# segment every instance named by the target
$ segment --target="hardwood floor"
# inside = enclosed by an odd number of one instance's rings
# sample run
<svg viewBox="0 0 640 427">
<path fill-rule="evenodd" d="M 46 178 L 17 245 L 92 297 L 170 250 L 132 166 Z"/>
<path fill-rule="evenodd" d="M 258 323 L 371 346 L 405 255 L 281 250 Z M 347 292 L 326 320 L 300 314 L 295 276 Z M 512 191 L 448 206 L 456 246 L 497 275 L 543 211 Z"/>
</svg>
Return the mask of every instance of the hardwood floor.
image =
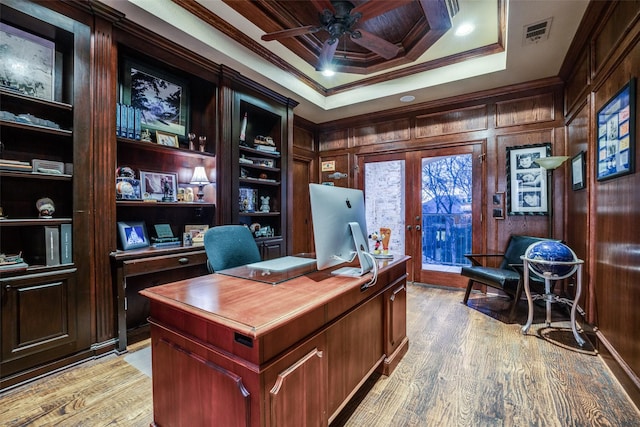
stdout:
<svg viewBox="0 0 640 427">
<path fill-rule="evenodd" d="M 566 314 L 556 308 L 551 329 L 545 327 L 543 311 L 537 314 L 529 335 L 523 336 L 519 329 L 527 316 L 524 302 L 514 323 L 506 323 L 507 301 L 503 298 L 478 294 L 471 296 L 469 308 L 461 304 L 462 292 L 417 285 L 408 285 L 408 319 L 409 351 L 390 377 L 372 377 L 331 426 L 586 426 L 640 426 L 640 413 L 602 361 L 588 344 L 581 350 L 573 339 Z M 9 391 L 0 396 L 0 426 L 107 426 L 148 427 L 152 419 L 152 380 L 127 362 L 123 356 L 108 355 Z M 147 340 L 129 347 L 130 354 L 149 345 Z"/>
</svg>

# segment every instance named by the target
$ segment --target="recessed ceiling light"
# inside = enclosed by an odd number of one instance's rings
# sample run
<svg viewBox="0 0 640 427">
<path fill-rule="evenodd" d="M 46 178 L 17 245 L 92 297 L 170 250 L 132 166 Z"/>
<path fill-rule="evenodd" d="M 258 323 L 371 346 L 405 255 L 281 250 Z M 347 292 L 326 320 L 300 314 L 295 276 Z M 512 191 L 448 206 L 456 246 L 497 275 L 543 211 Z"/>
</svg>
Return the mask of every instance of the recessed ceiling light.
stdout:
<svg viewBox="0 0 640 427">
<path fill-rule="evenodd" d="M 411 102 L 415 100 L 415 96 L 411 95 L 404 95 L 406 96 L 402 96 L 400 99 L 401 102 Z"/>
<path fill-rule="evenodd" d="M 327 69 L 322 70 L 322 75 L 326 77 L 330 77 L 335 75 L 335 71 L 329 68 L 325 68 Z"/>
<path fill-rule="evenodd" d="M 469 23 L 463 23 L 456 29 L 455 34 L 457 36 L 465 36 L 469 34 L 474 31 L 475 27 L 473 24 Z"/>
</svg>

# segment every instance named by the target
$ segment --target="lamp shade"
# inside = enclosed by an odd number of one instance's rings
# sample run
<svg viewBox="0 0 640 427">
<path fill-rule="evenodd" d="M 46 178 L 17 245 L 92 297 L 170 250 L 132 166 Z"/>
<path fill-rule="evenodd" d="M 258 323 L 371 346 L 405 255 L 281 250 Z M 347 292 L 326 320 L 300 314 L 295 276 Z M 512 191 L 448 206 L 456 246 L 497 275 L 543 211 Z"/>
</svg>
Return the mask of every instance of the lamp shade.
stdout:
<svg viewBox="0 0 640 427">
<path fill-rule="evenodd" d="M 540 158 L 535 161 L 536 165 L 537 164 L 541 167 L 548 170 L 553 170 L 560 166 L 561 164 L 569 158 L 569 156 L 551 156 L 549 157 Z"/>
<path fill-rule="evenodd" d="M 190 181 L 190 184 L 199 185 L 205 185 L 210 183 L 204 168 L 203 166 L 197 166 L 194 170 L 193 175 Z"/>
</svg>

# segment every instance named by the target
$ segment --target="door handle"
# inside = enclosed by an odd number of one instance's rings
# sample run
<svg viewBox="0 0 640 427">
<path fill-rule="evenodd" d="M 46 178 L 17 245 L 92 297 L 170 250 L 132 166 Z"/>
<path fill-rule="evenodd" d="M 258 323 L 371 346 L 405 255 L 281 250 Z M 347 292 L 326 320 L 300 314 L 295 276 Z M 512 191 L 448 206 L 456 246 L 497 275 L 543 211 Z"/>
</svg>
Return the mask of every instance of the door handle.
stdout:
<svg viewBox="0 0 640 427">
<path fill-rule="evenodd" d="M 409 226 L 408 224 L 407 229 L 409 232 L 412 228 L 412 226 L 410 225 Z"/>
<path fill-rule="evenodd" d="M 416 231 L 420 231 L 421 230 L 421 226 L 420 225 L 416 225 L 415 227 Z"/>
</svg>

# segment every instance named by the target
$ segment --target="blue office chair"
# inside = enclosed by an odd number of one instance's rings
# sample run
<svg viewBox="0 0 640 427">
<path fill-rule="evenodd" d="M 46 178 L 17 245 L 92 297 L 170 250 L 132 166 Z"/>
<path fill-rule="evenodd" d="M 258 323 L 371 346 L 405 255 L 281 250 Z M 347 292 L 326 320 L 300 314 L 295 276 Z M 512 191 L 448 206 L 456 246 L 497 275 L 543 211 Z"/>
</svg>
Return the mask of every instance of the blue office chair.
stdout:
<svg viewBox="0 0 640 427">
<path fill-rule="evenodd" d="M 210 272 L 222 270 L 255 262 L 262 261 L 258 248 L 250 231 L 247 227 L 240 225 L 224 225 L 210 228 L 205 234 L 204 239 L 204 245 L 208 260 L 207 265 Z"/>
</svg>

